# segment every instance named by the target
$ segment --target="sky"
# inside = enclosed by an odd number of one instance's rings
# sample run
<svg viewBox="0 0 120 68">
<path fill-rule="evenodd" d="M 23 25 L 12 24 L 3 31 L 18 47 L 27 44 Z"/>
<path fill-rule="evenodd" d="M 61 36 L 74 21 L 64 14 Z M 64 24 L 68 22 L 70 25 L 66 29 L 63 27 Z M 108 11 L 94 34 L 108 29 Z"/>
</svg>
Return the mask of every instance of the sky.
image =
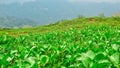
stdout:
<svg viewBox="0 0 120 68">
<path fill-rule="evenodd" d="M 19 3 L 24 4 L 22 3 L 33 2 L 37 0 L 0 0 L 0 4 L 10 4 L 15 3 Z"/>
<path fill-rule="evenodd" d="M 88 16 L 86 17 L 92 16 L 96 16 L 100 14 L 100 13 L 104 13 L 106 17 L 107 16 L 111 16 L 115 14 L 116 13 L 120 12 L 120 0 L 0 0 L 0 16 L 3 17 L 9 16 L 12 17 L 26 18 L 29 19 L 42 23 L 47 22 L 45 23 L 50 22 L 58 21 L 62 19 L 70 19 L 80 16 L 78 15 Z"/>
<path fill-rule="evenodd" d="M 92 3 L 120 3 L 120 0 L 66 0 L 66 1 L 68 1 L 68 2 L 80 2 L 81 3 L 81 2 L 92 2 Z M 12 4 L 12 3 L 21 3 L 21 4 L 27 3 L 28 2 L 40 1 L 40 0 L 0 0 L 0 4 Z M 54 1 L 54 0 L 51 0 L 51 1 Z M 47 0 L 46 0 L 47 1 Z M 62 0 L 61 0 L 62 1 Z M 64 1 L 65 1 L 65 0 Z"/>
<path fill-rule="evenodd" d="M 120 0 L 69 0 L 67 1 L 74 2 L 87 2 L 100 3 L 120 3 Z"/>
</svg>

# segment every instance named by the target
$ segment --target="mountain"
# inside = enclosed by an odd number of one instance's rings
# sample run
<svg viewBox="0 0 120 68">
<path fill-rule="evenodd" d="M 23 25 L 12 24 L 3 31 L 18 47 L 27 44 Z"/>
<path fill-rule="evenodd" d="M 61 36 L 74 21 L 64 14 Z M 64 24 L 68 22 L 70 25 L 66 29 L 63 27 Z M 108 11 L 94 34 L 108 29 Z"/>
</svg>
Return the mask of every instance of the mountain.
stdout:
<svg viewBox="0 0 120 68">
<path fill-rule="evenodd" d="M 37 22 L 37 25 L 46 24 L 48 24 L 52 22 L 55 22 L 62 19 L 71 19 L 76 17 L 80 15 L 89 16 L 95 16 L 101 13 L 103 13 L 107 16 L 110 16 L 115 13 L 120 11 L 120 4 L 103 3 L 77 3 L 69 2 L 66 0 L 37 0 L 33 2 L 30 2 L 22 4 L 18 3 L 6 4 L 0 4 L 0 16 L 3 17 L 8 16 L 12 16 L 20 18 L 26 18 L 34 21 Z"/>
<path fill-rule="evenodd" d="M 28 27 L 32 26 L 30 27 L 35 26 L 37 26 L 34 24 L 38 24 L 37 23 L 33 21 L 28 19 L 24 19 L 13 17 L 0 17 L 0 28 L 21 28 L 26 26 L 26 27 L 30 26 Z"/>
</svg>

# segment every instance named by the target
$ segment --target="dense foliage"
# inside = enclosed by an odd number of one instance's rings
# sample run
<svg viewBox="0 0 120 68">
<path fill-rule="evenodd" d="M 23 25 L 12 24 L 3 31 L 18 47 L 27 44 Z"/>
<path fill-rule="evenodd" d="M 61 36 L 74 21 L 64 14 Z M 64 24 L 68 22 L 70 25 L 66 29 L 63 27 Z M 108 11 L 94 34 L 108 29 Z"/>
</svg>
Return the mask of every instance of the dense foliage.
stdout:
<svg viewBox="0 0 120 68">
<path fill-rule="evenodd" d="M 80 30 L 73 28 L 67 31 L 59 32 L 55 31 L 43 34 L 32 34 L 30 33 L 26 35 L 14 36 L 10 36 L 9 34 L 3 35 L 0 36 L 0 67 L 3 68 L 119 68 L 120 66 L 120 27 L 117 26 L 115 27 L 110 26 L 106 25 L 103 25 L 99 26 L 88 26 L 83 29 Z"/>
</svg>

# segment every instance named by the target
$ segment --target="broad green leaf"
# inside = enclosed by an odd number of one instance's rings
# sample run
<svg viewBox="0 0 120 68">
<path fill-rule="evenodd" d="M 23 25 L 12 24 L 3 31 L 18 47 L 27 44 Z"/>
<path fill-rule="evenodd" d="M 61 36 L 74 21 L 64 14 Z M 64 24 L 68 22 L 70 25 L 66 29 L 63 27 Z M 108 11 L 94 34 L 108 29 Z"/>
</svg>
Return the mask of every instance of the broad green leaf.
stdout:
<svg viewBox="0 0 120 68">
<path fill-rule="evenodd" d="M 101 60 L 104 60 L 108 58 L 103 54 L 105 53 L 100 53 L 96 54 L 96 55 L 94 59 L 97 63 L 98 62 Z"/>
<path fill-rule="evenodd" d="M 105 62 L 103 63 L 93 63 L 93 66 L 90 68 L 111 68 L 111 64 L 109 62 Z"/>
<path fill-rule="evenodd" d="M 25 59 L 27 60 L 26 61 L 30 63 L 31 64 L 30 67 L 32 67 L 35 63 L 35 57 L 29 57 Z"/>
<path fill-rule="evenodd" d="M 113 54 L 109 57 L 111 62 L 115 65 L 114 66 L 118 68 L 119 67 L 120 57 L 120 53 L 117 52 Z"/>
<path fill-rule="evenodd" d="M 13 58 L 12 57 L 8 57 L 7 60 L 9 63 Z"/>
<path fill-rule="evenodd" d="M 120 45 L 114 44 L 112 45 L 111 45 L 113 49 L 117 51 L 120 47 Z"/>
<path fill-rule="evenodd" d="M 49 57 L 45 55 L 42 55 L 40 59 L 41 62 L 44 66 L 47 62 L 48 64 L 49 58 Z"/>
<path fill-rule="evenodd" d="M 90 50 L 86 52 L 86 57 L 92 58 L 90 59 L 93 60 L 95 56 L 95 53 L 92 51 Z"/>
<path fill-rule="evenodd" d="M 92 60 L 90 58 L 86 57 L 85 57 L 81 60 L 83 64 L 86 68 L 90 68 L 93 64 Z"/>
</svg>

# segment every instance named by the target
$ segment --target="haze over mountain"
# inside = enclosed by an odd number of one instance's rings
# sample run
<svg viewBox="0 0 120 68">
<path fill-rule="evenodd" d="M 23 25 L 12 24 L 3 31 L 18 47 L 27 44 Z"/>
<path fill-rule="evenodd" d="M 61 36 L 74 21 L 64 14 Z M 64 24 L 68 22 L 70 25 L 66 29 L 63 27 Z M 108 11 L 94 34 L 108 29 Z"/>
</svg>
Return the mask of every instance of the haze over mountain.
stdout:
<svg viewBox="0 0 120 68">
<path fill-rule="evenodd" d="M 63 19 L 69 19 L 77 17 L 78 15 L 91 16 L 95 16 L 101 13 L 104 13 L 106 16 L 110 16 L 115 13 L 120 11 L 120 1 L 118 0 L 98 0 L 100 1 L 96 0 L 8 0 L 10 1 L 6 0 L 0 0 L 0 17 L 4 17 L 8 16 L 11 17 L 24 18 L 29 19 L 35 22 L 40 25 L 41 24 L 46 24 L 57 21 Z"/>
</svg>

